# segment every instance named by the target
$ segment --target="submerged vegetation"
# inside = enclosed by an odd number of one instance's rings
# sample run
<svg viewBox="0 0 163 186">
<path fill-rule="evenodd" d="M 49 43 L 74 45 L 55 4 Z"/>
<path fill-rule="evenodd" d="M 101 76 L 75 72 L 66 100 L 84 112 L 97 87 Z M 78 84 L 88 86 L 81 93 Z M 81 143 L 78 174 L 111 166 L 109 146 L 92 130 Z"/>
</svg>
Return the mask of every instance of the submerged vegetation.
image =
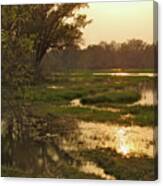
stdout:
<svg viewBox="0 0 163 186">
<path fill-rule="evenodd" d="M 150 158 L 146 157 L 134 157 L 128 158 L 124 157 L 109 149 L 98 149 L 94 150 L 86 150 L 82 152 L 83 155 L 90 160 L 91 160 L 95 162 L 100 166 L 103 167 L 104 171 L 109 174 L 115 175 L 116 178 L 120 180 L 153 180 L 154 176 L 155 178 L 154 160 Z"/>
<path fill-rule="evenodd" d="M 108 44 L 104 42 L 94 46 L 89 46 L 85 49 L 81 49 L 83 29 L 91 22 L 85 14 L 79 14 L 79 9 L 88 6 L 84 3 L 59 3 L 61 4 L 22 5 L 2 6 L 2 129 L 2 176 L 27 177 L 63 178 L 110 179 L 124 179 L 153 180 L 157 177 L 154 173 L 154 162 L 158 155 L 154 151 L 154 146 L 156 142 L 153 136 L 157 118 L 156 113 L 157 106 L 155 90 L 157 77 L 154 73 L 154 58 L 157 46 L 153 44 L 148 44 L 140 40 L 133 39 L 121 44 L 114 43 Z M 51 63 L 46 59 L 49 54 Z"/>
<path fill-rule="evenodd" d="M 26 166 L 26 161 L 22 161 L 20 166 L 18 159 L 15 157 L 16 166 L 15 168 L 4 158 L 8 152 L 7 148 L 16 149 L 20 155 L 21 146 L 17 146 L 13 147 L 9 142 L 7 147 L 3 141 L 2 150 L 3 151 L 2 158 L 3 162 L 5 162 L 2 166 L 2 176 L 38 177 L 78 178 L 88 178 L 101 179 L 107 177 L 106 175 L 112 175 L 117 179 L 153 180 L 155 176 L 154 173 L 154 158 L 149 157 L 142 154 L 142 157 L 128 157 L 123 154 L 119 154 L 113 149 L 90 149 L 86 146 L 80 150 L 80 145 L 83 145 L 84 141 L 77 142 L 81 132 L 78 125 L 79 121 L 92 122 L 97 126 L 105 124 L 108 126 L 118 125 L 124 127 L 134 126 L 149 127 L 154 127 L 157 119 L 155 112 L 157 106 L 153 105 L 135 105 L 142 97 L 141 89 L 142 85 L 148 81 L 148 86 L 153 87 L 154 83 L 154 78 L 148 77 L 126 77 L 122 78 L 109 76 L 95 76 L 89 72 L 82 72 L 74 74 L 66 72 L 65 74 L 54 74 L 48 81 L 44 81 L 42 85 L 32 85 L 24 88 L 23 97 L 20 90 L 15 93 L 14 104 L 23 103 L 26 110 L 22 119 L 17 118 L 14 122 L 21 122 L 23 139 L 25 140 L 22 144 L 29 143 L 28 138 L 35 143 L 36 149 L 33 148 L 31 156 L 38 158 L 38 163 L 32 165 L 34 171 L 30 172 L 28 166 Z M 81 168 L 86 161 L 94 162 L 98 171 L 86 172 Z M 64 139 L 72 144 L 65 151 L 63 143 Z M 14 133 L 12 137 L 15 141 L 15 135 L 20 130 L 19 127 L 13 129 Z M 12 156 L 19 156 L 14 150 L 11 155 L 6 157 L 13 160 Z M 71 151 L 74 145 L 79 146 L 77 152 Z M 36 171 L 40 166 L 45 169 L 43 173 Z M 48 147 L 44 149 L 49 143 L 53 146 L 53 150 Z M 39 156 L 33 154 L 33 152 L 42 152 Z M 102 141 L 97 136 L 91 139 Z M 37 144 L 41 144 L 41 150 L 37 149 Z M 6 122 L 7 113 L 2 119 Z M 147 146 L 154 145 L 152 140 Z M 43 162 L 50 162 L 44 166 Z M 53 167 L 59 167 L 58 171 Z M 55 159 L 55 155 L 59 160 Z M 99 170 L 100 174 L 96 174 Z M 137 162 L 142 162 L 141 164 Z"/>
</svg>

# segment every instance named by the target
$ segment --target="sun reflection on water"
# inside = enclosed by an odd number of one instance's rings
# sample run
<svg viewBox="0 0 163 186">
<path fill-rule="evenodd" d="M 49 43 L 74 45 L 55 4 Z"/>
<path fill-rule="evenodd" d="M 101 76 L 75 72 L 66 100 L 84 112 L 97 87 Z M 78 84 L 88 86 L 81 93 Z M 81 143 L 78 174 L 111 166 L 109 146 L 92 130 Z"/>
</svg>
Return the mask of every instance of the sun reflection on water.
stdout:
<svg viewBox="0 0 163 186">
<path fill-rule="evenodd" d="M 144 154 L 148 155 L 147 154 L 147 153 L 149 150 L 149 148 L 152 149 L 152 144 L 148 149 L 148 145 L 152 139 L 150 141 L 149 136 L 150 135 L 145 136 L 144 134 L 144 139 L 140 132 L 141 128 L 140 130 L 137 126 L 137 128 L 129 127 L 119 127 L 119 129 L 117 129 L 116 136 L 116 142 L 115 148 L 117 152 L 122 154 L 122 155 L 126 157 L 135 156 L 140 156 Z"/>
<path fill-rule="evenodd" d="M 129 147 L 124 145 L 121 145 L 119 149 L 119 153 L 120 151 L 123 155 L 127 155 L 129 152 Z"/>
<path fill-rule="evenodd" d="M 145 155 L 149 157 L 153 157 L 154 155 L 154 141 L 153 136 L 154 132 L 152 127 L 129 126 L 122 126 L 114 124 L 115 125 L 109 125 L 101 123 L 85 122 L 81 121 L 83 122 L 80 122 L 79 127 L 81 131 L 81 135 L 79 137 L 79 142 L 76 141 L 78 145 L 77 149 L 78 148 L 85 148 L 85 147 L 89 149 L 104 148 L 110 148 L 114 150 L 118 153 L 128 158 L 129 157 L 140 157 Z"/>
<path fill-rule="evenodd" d="M 124 155 L 125 156 L 129 154 L 132 150 L 133 149 L 133 145 L 129 144 L 128 142 L 129 138 L 128 140 L 126 136 L 126 131 L 124 127 L 120 128 L 117 132 L 118 145 L 116 145 L 120 147 L 117 147 L 117 152 L 118 152 Z"/>
</svg>

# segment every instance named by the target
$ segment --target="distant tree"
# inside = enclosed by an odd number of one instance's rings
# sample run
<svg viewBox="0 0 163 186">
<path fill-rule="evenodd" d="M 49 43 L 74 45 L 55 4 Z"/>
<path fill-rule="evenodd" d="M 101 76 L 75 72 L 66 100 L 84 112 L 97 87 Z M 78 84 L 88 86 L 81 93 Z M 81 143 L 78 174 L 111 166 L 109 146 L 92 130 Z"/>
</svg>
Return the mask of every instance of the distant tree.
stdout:
<svg viewBox="0 0 163 186">
<path fill-rule="evenodd" d="M 52 57 L 52 52 L 54 55 L 54 50 L 47 54 L 49 55 L 47 56 L 51 56 L 50 61 L 46 59 L 43 60 L 42 67 L 43 72 L 47 63 L 49 67 L 50 62 L 54 64 L 54 61 L 56 61 L 55 66 L 54 66 L 48 70 L 52 71 L 56 70 L 77 69 L 99 69 L 122 68 L 154 68 L 154 66 L 156 66 L 157 53 L 156 55 L 157 48 L 155 44 L 149 44 L 141 40 L 137 39 L 132 39 L 122 43 L 118 43 L 114 41 L 110 42 L 112 43 L 107 43 L 103 41 L 96 45 L 89 45 L 87 48 L 83 49 L 72 48 L 66 49 L 62 52 L 58 54 L 55 54 L 55 57 Z M 57 67 L 58 64 L 58 69 Z"/>
</svg>

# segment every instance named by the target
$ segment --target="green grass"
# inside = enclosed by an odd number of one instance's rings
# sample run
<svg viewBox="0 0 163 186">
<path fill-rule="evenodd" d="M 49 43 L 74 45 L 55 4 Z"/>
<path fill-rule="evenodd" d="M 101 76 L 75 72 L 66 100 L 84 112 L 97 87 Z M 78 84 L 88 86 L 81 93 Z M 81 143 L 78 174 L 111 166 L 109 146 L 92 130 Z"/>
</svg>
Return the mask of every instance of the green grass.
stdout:
<svg viewBox="0 0 163 186">
<path fill-rule="evenodd" d="M 108 88 L 112 88 L 110 87 L 117 88 L 115 87 L 125 88 L 125 86 L 137 86 L 138 83 L 142 81 L 146 81 L 146 80 L 150 81 L 154 79 L 153 77 L 145 77 L 140 76 L 136 77 L 127 77 L 109 76 L 95 76 L 92 74 L 96 72 L 94 71 L 91 71 L 87 72 L 83 71 L 76 72 L 66 72 L 65 74 L 63 73 L 54 73 L 50 78 L 49 76 L 48 82 L 52 84 L 61 85 L 65 87 L 69 88 L 72 86 L 73 86 L 77 87 L 81 85 L 84 87 L 88 85 L 92 87 L 94 87 L 99 84 L 102 85 L 106 85 L 107 87 Z M 112 70 L 105 70 L 95 71 L 97 72 L 116 72 L 114 69 Z M 150 70 L 145 70 L 145 68 L 143 72 L 150 72 Z M 134 70 L 130 69 L 131 72 L 134 72 Z M 138 71 L 136 70 L 136 72 L 140 72 Z"/>
<path fill-rule="evenodd" d="M 40 116 L 49 113 L 61 116 L 67 115 L 76 119 L 81 119 L 87 121 L 108 122 L 108 121 L 121 123 L 126 125 L 133 124 L 137 124 L 142 126 L 147 125 L 151 126 L 155 122 L 154 109 L 143 108 L 142 106 L 137 106 L 137 108 L 131 107 L 127 108 L 126 104 L 132 103 L 138 101 L 140 98 L 139 92 L 138 92 L 136 87 L 140 83 L 142 83 L 148 79 L 148 81 L 152 86 L 154 82 L 154 78 L 144 77 L 111 77 L 93 76 L 90 72 L 86 72 L 68 73 L 70 72 L 55 75 L 54 82 L 50 84 L 45 82 L 41 85 L 26 87 L 25 92 L 23 97 L 18 93 L 17 97 L 15 102 L 17 103 L 22 101 L 23 102 L 31 105 L 31 109 L 34 112 L 41 113 Z M 70 104 L 70 101 L 77 98 L 81 99 L 81 102 L 86 105 L 94 105 L 98 107 L 113 107 L 121 109 L 121 113 L 115 113 L 104 111 L 99 111 L 89 108 L 81 108 L 77 107 L 73 108 L 65 107 Z M 121 120 L 121 115 L 128 113 L 133 114 L 134 118 L 132 119 Z M 53 85 L 63 87 L 62 89 L 49 89 L 46 87 Z"/>
<path fill-rule="evenodd" d="M 81 100 L 82 103 L 85 104 L 94 104 L 92 105 L 100 104 L 104 104 L 109 103 L 107 104 L 118 103 L 131 103 L 136 101 L 140 99 L 140 95 L 139 94 L 135 92 L 123 91 L 118 91 L 120 92 L 116 91 L 118 92 L 110 92 L 103 94 L 101 94 L 93 96 L 83 97 Z"/>
<path fill-rule="evenodd" d="M 85 90 L 77 90 L 79 89 L 74 90 L 70 89 L 60 89 L 52 90 L 54 89 L 49 89 L 46 87 L 30 87 L 25 90 L 24 99 L 24 101 L 31 102 L 52 102 L 58 104 L 65 104 L 69 103 L 72 99 L 79 98 L 83 96 L 87 95 L 87 91 Z M 19 94 L 17 97 L 17 99 L 22 99 Z"/>
<path fill-rule="evenodd" d="M 133 121 L 133 123 L 136 123 L 142 126 L 154 126 L 154 124 L 157 124 L 157 106 L 132 106 L 134 107 L 129 107 L 123 108 L 123 109 L 122 113 L 125 114 L 129 113 L 133 115 L 134 116 Z"/>
<path fill-rule="evenodd" d="M 59 106 L 55 106 L 51 104 L 35 104 L 37 105 L 33 106 L 32 111 L 35 115 L 40 116 L 45 116 L 48 114 L 61 117 L 69 117 L 75 119 L 83 120 L 86 121 L 103 122 L 115 122 L 117 119 L 119 115 L 119 113 L 115 113 L 107 111 L 103 111 L 95 110 L 90 108 L 74 107 Z"/>
<path fill-rule="evenodd" d="M 127 126 L 133 125 L 146 126 L 153 126 L 156 122 L 156 116 L 155 112 L 156 107 L 148 106 L 142 106 L 126 107 L 121 105 L 121 109 L 120 112 L 114 112 L 101 110 L 96 110 L 92 108 L 77 107 L 57 106 L 50 103 L 37 103 L 32 106 L 31 110 L 33 114 L 40 117 L 44 117 L 48 115 L 49 114 L 53 116 L 69 118 L 87 121 L 97 122 L 101 122 L 116 123 L 121 124 Z M 127 118 L 124 120 L 121 119 L 121 115 L 125 115 L 129 113 L 133 115 L 133 118 Z"/>
<path fill-rule="evenodd" d="M 19 91 L 14 101 L 17 105 L 21 101 L 28 104 L 32 117 L 38 116 L 38 118 L 51 118 L 53 127 L 50 127 L 52 134 L 56 125 L 59 129 L 55 132 L 63 137 L 66 134 L 59 132 L 64 128 L 69 129 L 70 127 L 74 128 L 76 125 L 76 120 L 81 120 L 95 122 L 106 122 L 112 124 L 120 124 L 124 126 L 128 125 L 153 126 L 156 121 L 156 107 L 150 106 L 137 106 L 127 107 L 126 105 L 139 100 L 140 96 L 137 88 L 139 84 L 148 81 L 152 86 L 155 80 L 154 78 L 146 77 L 124 77 L 102 76 L 94 76 L 91 74 L 95 71 L 79 71 L 75 72 L 71 71 L 66 73 L 57 73 L 46 82 L 41 85 L 41 84 L 29 87 L 26 87 L 23 97 Z M 154 160 L 146 157 L 142 157 L 138 158 L 134 157 L 130 158 L 126 158 L 109 149 L 103 149 L 87 150 L 80 152 L 80 148 L 77 153 L 84 157 L 87 160 L 93 161 L 100 167 L 104 169 L 105 173 L 115 176 L 117 179 L 138 180 L 155 180 L 154 165 Z M 77 178 L 94 179 L 99 179 L 101 178 L 93 174 L 88 174 L 81 172 L 78 168 L 65 163 L 60 166 L 57 171 L 50 175 L 46 173 L 40 173 L 30 172 L 27 170 L 22 170 L 19 166 L 13 167 L 6 166 L 3 161 L 2 170 L 2 176 L 27 177 L 40 177 L 69 178 L 73 179 Z M 82 103 L 90 106 L 94 105 L 98 107 L 112 107 L 119 108 L 120 112 L 113 113 L 115 112 L 94 109 L 90 107 L 69 107 L 70 101 L 77 98 L 81 99 Z M 128 69 L 122 71 L 127 72 L 151 72 L 153 71 L 148 69 L 138 70 Z M 51 85 L 63 87 L 62 89 L 47 89 Z M 130 114 L 134 117 L 127 118 L 123 120 L 121 116 Z M 46 127 L 37 125 L 42 131 L 46 131 Z M 3 112 L 3 117 L 7 117 L 11 112 L 5 112 L 5 115 Z M 109 72 L 116 72 L 117 69 L 113 69 Z M 50 169 L 55 170 L 54 164 Z M 98 72 L 108 72 L 108 70 L 100 71 Z M 29 150 L 35 155 L 32 149 Z M 55 122 L 58 117 L 58 123 Z M 2 109 L 4 110 L 4 105 Z"/>
<path fill-rule="evenodd" d="M 86 150 L 81 152 L 82 155 L 89 160 L 94 161 L 99 167 L 103 168 L 106 174 L 114 175 L 117 179 L 124 180 L 155 180 L 156 178 L 154 167 L 154 159 L 149 158 L 144 156 L 144 157 L 137 158 L 137 157 L 126 158 L 119 154 L 109 149 L 98 149 L 94 150 Z"/>
</svg>

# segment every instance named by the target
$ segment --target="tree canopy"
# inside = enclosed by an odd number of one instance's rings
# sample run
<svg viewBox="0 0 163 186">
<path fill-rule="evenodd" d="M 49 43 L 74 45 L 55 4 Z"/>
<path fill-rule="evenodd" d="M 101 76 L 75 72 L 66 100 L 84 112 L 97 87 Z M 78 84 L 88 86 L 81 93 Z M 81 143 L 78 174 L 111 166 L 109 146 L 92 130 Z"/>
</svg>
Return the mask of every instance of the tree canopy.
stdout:
<svg viewBox="0 0 163 186">
<path fill-rule="evenodd" d="M 68 4 L 61 3 L 63 4 L 19 5 L 6 5 L 2 6 L 2 78 L 3 94 L 2 92 L 3 108 L 11 109 L 11 102 L 17 98 L 17 94 L 23 98 L 26 87 L 38 83 L 40 72 L 39 67 L 43 57 L 47 52 L 52 49 L 56 51 L 61 51 L 69 48 L 70 47 L 78 48 L 82 41 L 82 29 L 90 22 L 85 15 L 79 13 L 79 9 L 82 8 L 87 7 L 87 4 L 77 3 L 72 3 Z M 15 109 L 16 102 L 13 107 Z"/>
<path fill-rule="evenodd" d="M 28 5 L 2 6 L 2 51 L 4 54 L 4 61 L 8 56 L 11 61 L 11 56 L 20 57 L 23 53 L 34 57 L 34 60 L 38 66 L 39 65 L 43 57 L 48 50 L 52 48 L 59 49 L 63 49 L 74 46 L 78 46 L 82 41 L 82 30 L 90 21 L 86 19 L 86 15 L 82 15 L 78 13 L 79 9 L 87 6 L 87 4 L 71 3 L 73 4 L 58 4 L 36 5 Z"/>
</svg>

